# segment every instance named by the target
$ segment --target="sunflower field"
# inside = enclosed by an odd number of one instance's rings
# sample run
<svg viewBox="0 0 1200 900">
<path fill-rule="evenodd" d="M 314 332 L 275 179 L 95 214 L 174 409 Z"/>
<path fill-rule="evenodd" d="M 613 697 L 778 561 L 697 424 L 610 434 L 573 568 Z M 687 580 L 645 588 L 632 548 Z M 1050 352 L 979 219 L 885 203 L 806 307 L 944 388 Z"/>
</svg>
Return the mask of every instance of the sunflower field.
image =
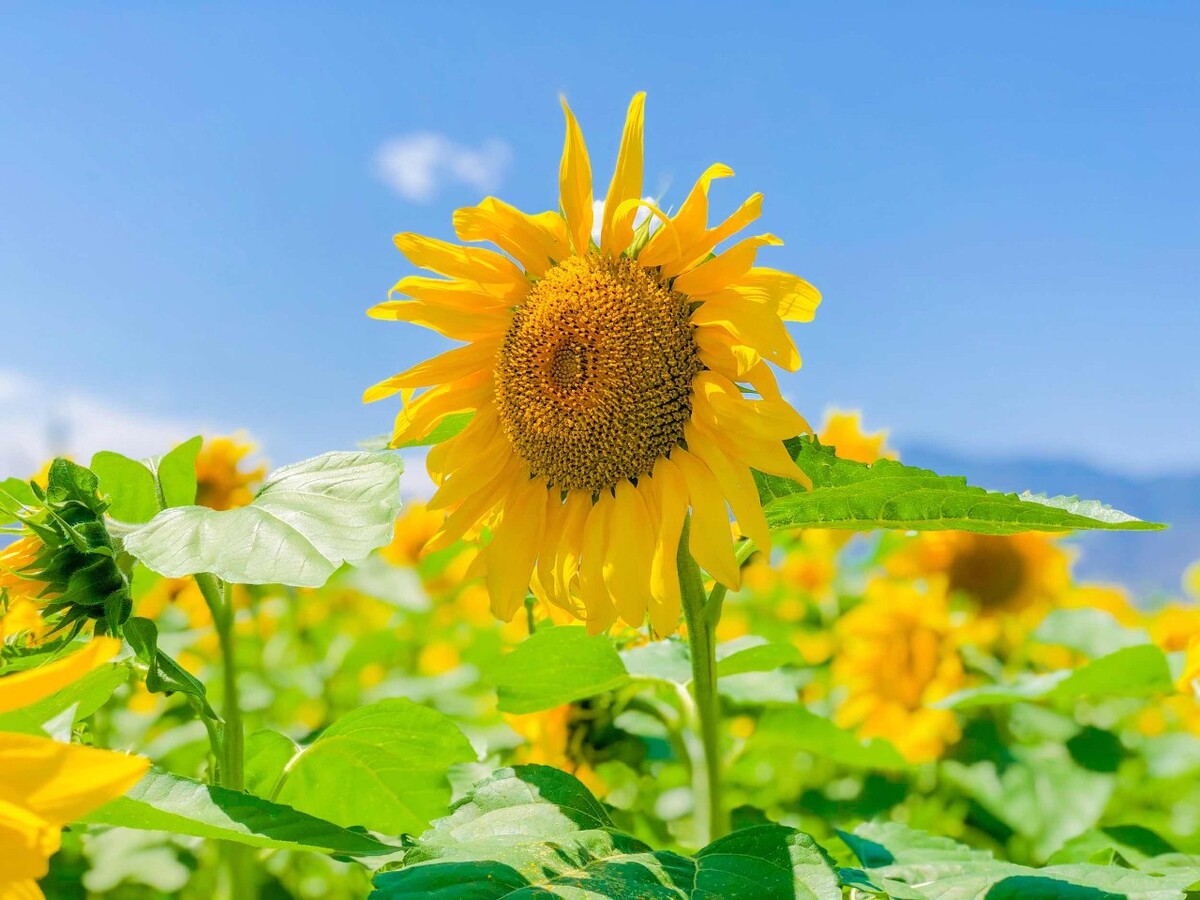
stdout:
<svg viewBox="0 0 1200 900">
<path fill-rule="evenodd" d="M 631 101 L 612 176 L 597 204 L 587 144 L 569 106 L 554 209 L 530 215 L 493 197 L 453 213 L 456 242 L 398 233 L 400 279 L 370 316 L 451 339 L 453 347 L 365 390 L 396 419 L 391 435 L 272 469 L 247 434 L 198 436 L 146 460 L 102 450 L 87 460 L 58 457 L 0 484 L 0 900 L 201 900 L 600 898 L 996 900 L 1200 897 L 1200 573 L 1193 567 L 1176 599 L 1149 598 L 1076 577 L 1073 532 L 1162 529 L 1091 499 L 998 493 L 911 464 L 853 412 L 810 424 L 781 391 L 775 373 L 800 368 L 798 345 L 823 298 L 804 278 L 768 266 L 773 234 L 743 235 L 762 209 L 758 193 L 727 214 L 710 212 L 709 189 L 733 171 L 716 163 L 671 204 L 643 198 L 643 94 Z M 424 453 L 433 495 L 401 501 L 402 451 Z"/>
</svg>

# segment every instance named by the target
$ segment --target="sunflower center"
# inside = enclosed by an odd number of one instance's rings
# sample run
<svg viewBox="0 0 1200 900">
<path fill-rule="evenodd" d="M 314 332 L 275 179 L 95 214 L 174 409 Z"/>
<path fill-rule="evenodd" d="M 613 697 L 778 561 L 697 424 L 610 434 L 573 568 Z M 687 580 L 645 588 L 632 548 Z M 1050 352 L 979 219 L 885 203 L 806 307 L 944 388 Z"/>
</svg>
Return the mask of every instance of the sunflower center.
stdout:
<svg viewBox="0 0 1200 900">
<path fill-rule="evenodd" d="M 1011 544 L 1003 538 L 991 536 L 974 536 L 968 548 L 954 557 L 949 568 L 949 587 L 951 591 L 961 591 L 975 598 L 983 607 L 992 609 L 1004 606 L 1018 595 L 1025 580 L 1025 564 L 1021 556 Z"/>
<path fill-rule="evenodd" d="M 665 286 L 656 274 L 629 260 L 590 255 L 569 258 L 551 269 L 531 289 L 524 303 L 515 313 L 498 356 L 495 383 L 497 409 L 507 437 L 532 474 L 561 489 L 598 491 L 651 472 L 656 461 L 680 443 L 691 412 L 691 381 L 702 370 L 687 298 Z"/>
</svg>

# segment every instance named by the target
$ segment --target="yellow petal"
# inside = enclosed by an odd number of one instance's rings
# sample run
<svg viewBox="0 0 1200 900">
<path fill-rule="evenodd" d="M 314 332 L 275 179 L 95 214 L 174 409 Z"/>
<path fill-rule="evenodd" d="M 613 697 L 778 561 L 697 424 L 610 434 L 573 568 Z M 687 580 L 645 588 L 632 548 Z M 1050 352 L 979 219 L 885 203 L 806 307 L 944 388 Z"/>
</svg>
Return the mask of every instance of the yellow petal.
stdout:
<svg viewBox="0 0 1200 900">
<path fill-rule="evenodd" d="M 603 571 L 611 530 L 609 526 L 614 499 L 610 492 L 604 490 L 590 509 L 583 534 L 582 552 L 579 570 L 579 587 L 589 633 L 596 634 L 603 632 L 616 620 L 617 614 L 604 581 Z"/>
<path fill-rule="evenodd" d="M 706 298 L 692 313 L 691 320 L 697 327 L 718 326 L 729 332 L 736 340 L 787 371 L 795 371 L 801 366 L 801 359 L 795 344 L 781 319 L 768 307 L 746 301 L 733 292 L 726 291 Z"/>
<path fill-rule="evenodd" d="M 431 329 L 451 339 L 469 342 L 500 338 L 507 330 L 511 321 L 511 312 L 508 308 L 500 306 L 469 311 L 445 308 L 418 301 L 386 301 L 368 310 L 368 316 L 378 319 L 407 322 Z"/>
<path fill-rule="evenodd" d="M 725 240 L 761 216 L 763 194 L 757 193 L 746 200 L 739 208 L 717 227 L 705 231 L 702 238 L 686 248 L 679 260 L 664 267 L 663 274 L 668 277 L 673 277 L 687 270 L 702 260 Z"/>
<path fill-rule="evenodd" d="M 650 573 L 653 554 L 653 532 L 649 515 L 644 502 L 637 489 L 626 479 L 616 485 L 610 524 L 610 537 L 603 566 L 604 581 L 621 617 L 630 625 L 636 628 L 641 626 L 645 618 L 650 594 Z"/>
<path fill-rule="evenodd" d="M 35 879 L 43 878 L 48 873 L 48 860 L 61 846 L 61 823 L 52 823 L 21 805 L 0 800 L 0 863 L 4 864 L 0 872 L 0 900 L 22 897 L 42 897 L 41 891 L 31 894 L 18 891 L 28 891 L 31 884 L 36 891 Z M 5 777 L 11 777 L 6 771 Z"/>
<path fill-rule="evenodd" d="M 752 266 L 759 248 L 763 246 L 778 246 L 783 242 L 769 233 L 744 239 L 717 256 L 678 276 L 673 283 L 673 289 L 692 297 L 700 297 L 722 290 L 748 273 Z"/>
<path fill-rule="evenodd" d="M 676 464 L 686 480 L 692 507 L 692 521 L 690 533 L 689 548 L 697 563 L 718 581 L 730 589 L 737 589 L 740 584 L 740 572 L 734 553 L 730 521 L 719 484 L 707 466 L 695 456 L 678 448 L 672 452 L 671 461 Z"/>
<path fill-rule="evenodd" d="M 501 285 L 513 288 L 527 288 L 528 284 L 523 273 L 510 259 L 496 252 L 480 248 L 464 247 L 414 233 L 401 233 L 394 236 L 394 244 L 413 264 L 442 274 L 452 278 L 459 278 L 485 285 Z"/>
<path fill-rule="evenodd" d="M 453 218 L 456 234 L 463 241 L 489 241 L 510 255 L 532 276 L 541 277 L 550 266 L 570 255 L 569 241 L 562 217 L 556 213 L 545 213 L 531 216 L 495 198 L 487 198 L 477 206 L 464 208 L 456 211 Z"/>
<path fill-rule="evenodd" d="M 509 457 L 483 486 L 472 492 L 450 512 L 442 526 L 425 547 L 429 553 L 446 547 L 478 527 L 490 521 L 493 511 L 501 502 L 509 497 L 518 478 L 527 478 L 527 472 L 515 457 Z M 429 508 L 433 509 L 435 495 L 429 502 Z"/>
<path fill-rule="evenodd" d="M 21 673 L 0 677 L 0 714 L 27 706 L 58 692 L 109 660 L 119 652 L 122 643 L 118 640 L 108 637 L 98 637 L 79 650 L 63 658 Z"/>
<path fill-rule="evenodd" d="M 651 624 L 659 635 L 673 634 L 677 630 L 681 607 L 681 599 L 677 558 L 683 525 L 689 506 L 687 483 L 682 473 L 670 459 L 663 457 L 657 461 L 652 477 L 639 483 L 639 488 L 645 483 L 647 491 L 648 507 L 652 507 L 659 524 L 651 571 L 651 592 L 655 602 L 650 607 Z"/>
<path fill-rule="evenodd" d="M 694 332 L 694 338 L 700 353 L 700 359 L 708 368 L 719 372 L 732 380 L 742 380 L 761 363 L 762 358 L 756 350 L 738 341 L 731 331 L 723 327 L 697 327 Z"/>
<path fill-rule="evenodd" d="M 561 100 L 566 120 L 566 133 L 560 169 L 560 202 L 575 255 L 585 255 L 589 250 L 594 217 L 592 179 L 587 149 L 580 128 L 564 96 Z"/>
<path fill-rule="evenodd" d="M 491 372 L 487 372 L 429 389 L 403 407 L 396 418 L 392 438 L 392 445 L 428 437 L 443 420 L 452 413 L 473 410 L 488 402 L 493 394 Z"/>
<path fill-rule="evenodd" d="M 769 305 L 782 320 L 804 322 L 812 321 L 821 301 L 821 293 L 812 285 L 795 275 L 766 267 L 752 267 L 747 274 L 740 279 L 733 289 L 750 299 Z"/>
<path fill-rule="evenodd" d="M 69 823 L 95 808 L 123 794 L 139 781 L 149 767 L 149 761 L 144 758 L 21 734 L 0 733 L 0 771 L 5 773 L 0 782 L 0 800 L 26 809 L 53 824 L 62 825 Z"/>
<path fill-rule="evenodd" d="M 579 565 L 582 555 L 587 522 L 593 506 L 590 492 L 570 491 L 565 501 L 565 514 L 552 565 L 552 576 L 554 583 L 554 594 L 566 603 L 565 608 L 581 619 L 586 617 L 586 610 L 579 606 L 571 590 L 572 583 L 578 580 Z"/>
<path fill-rule="evenodd" d="M 363 401 L 369 403 L 392 395 L 404 388 L 425 387 L 461 379 L 493 366 L 499 342 L 494 340 L 477 342 L 453 349 L 418 364 L 369 388 L 364 392 Z"/>
<path fill-rule="evenodd" d="M 634 96 L 629 107 L 615 169 L 604 204 L 601 232 L 601 251 L 615 256 L 624 252 L 632 243 L 634 232 L 632 216 L 617 218 L 617 210 L 627 199 L 641 199 L 643 176 L 643 129 L 645 92 L 640 92 Z"/>
<path fill-rule="evenodd" d="M 486 581 L 493 613 L 502 621 L 509 621 L 523 605 L 541 541 L 546 516 L 547 492 L 544 484 L 530 480 L 520 490 L 494 529 L 491 543 L 487 547 L 487 566 Z"/>
<path fill-rule="evenodd" d="M 731 177 L 734 173 L 729 167 L 722 164 L 713 164 L 702 174 L 673 220 L 677 244 L 673 247 L 661 231 L 653 235 L 639 256 L 639 262 L 648 267 L 672 265 L 678 261 L 686 248 L 701 238 L 707 226 L 708 204 L 707 194 L 712 181 L 718 178 Z"/>
<path fill-rule="evenodd" d="M 717 480 L 743 534 L 752 539 L 762 551 L 769 552 L 771 541 L 770 530 L 759 499 L 757 487 L 748 466 L 741 462 L 726 455 L 720 447 L 709 440 L 691 424 L 685 427 L 685 437 L 690 453 L 700 458 Z"/>
<path fill-rule="evenodd" d="M 501 286 L 484 286 L 474 282 L 452 279 L 431 278 L 423 276 L 404 276 L 390 289 L 389 296 L 400 294 L 446 310 L 457 310 L 466 313 L 515 306 L 527 291 L 527 284 L 518 289 Z"/>
</svg>

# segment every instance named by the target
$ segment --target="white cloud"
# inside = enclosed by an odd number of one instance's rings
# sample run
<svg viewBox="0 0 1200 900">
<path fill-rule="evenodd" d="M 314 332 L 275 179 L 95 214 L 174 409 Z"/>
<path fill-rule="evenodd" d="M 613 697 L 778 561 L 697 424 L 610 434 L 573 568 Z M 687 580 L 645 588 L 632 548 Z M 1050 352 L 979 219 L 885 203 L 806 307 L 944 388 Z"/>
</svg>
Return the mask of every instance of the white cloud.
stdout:
<svg viewBox="0 0 1200 900">
<path fill-rule="evenodd" d="M 593 200 L 593 222 L 592 237 L 598 244 L 600 240 L 603 216 L 605 205 L 605 198 Z M 649 209 L 643 206 L 637 209 L 634 219 L 634 227 L 636 228 L 642 225 L 651 214 Z M 654 232 L 661 226 L 661 222 L 656 216 L 650 226 L 650 231 Z M 658 205 L 657 199 L 652 197 L 642 197 L 645 202 Z"/>
<path fill-rule="evenodd" d="M 511 160 L 511 149 L 498 139 L 487 139 L 477 150 L 461 145 L 442 134 L 423 132 L 396 137 L 385 141 L 375 153 L 375 170 L 378 177 L 404 198 L 417 202 L 429 202 L 443 186 L 452 183 L 464 184 L 486 192 L 495 190 Z"/>
<path fill-rule="evenodd" d="M 114 450 L 135 458 L 160 454 L 196 433 L 211 433 L 220 429 L 205 428 L 202 423 L 141 412 L 84 391 L 72 390 L 60 391 L 25 373 L 0 370 L 0 477 L 28 477 L 48 459 L 58 455 L 68 455 L 85 464 L 98 449 Z"/>
</svg>

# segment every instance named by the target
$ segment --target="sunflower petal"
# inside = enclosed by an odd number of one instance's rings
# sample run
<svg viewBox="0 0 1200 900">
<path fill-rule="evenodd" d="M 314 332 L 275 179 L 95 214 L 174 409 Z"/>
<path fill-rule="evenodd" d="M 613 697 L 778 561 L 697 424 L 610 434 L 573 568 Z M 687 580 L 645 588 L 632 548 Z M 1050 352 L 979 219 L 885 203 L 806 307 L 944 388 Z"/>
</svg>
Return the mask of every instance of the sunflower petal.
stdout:
<svg viewBox="0 0 1200 900">
<path fill-rule="evenodd" d="M 121 647 L 120 641 L 109 637 L 97 637 L 82 648 L 60 659 L 26 671 L 0 678 L 0 714 L 27 706 L 52 695 L 63 689 L 106 662 L 118 653 Z"/>
<path fill-rule="evenodd" d="M 610 535 L 603 571 L 605 583 L 620 614 L 626 623 L 636 628 L 641 626 L 645 618 L 650 594 L 650 577 L 653 554 L 651 521 L 644 502 L 637 489 L 626 479 L 617 484 L 610 523 Z"/>
<path fill-rule="evenodd" d="M 467 377 L 490 367 L 493 362 L 499 343 L 498 341 L 480 341 L 461 347 L 455 348 L 418 364 L 369 388 L 364 392 L 363 400 L 368 403 L 391 396 L 405 388 L 426 387 Z"/>
<path fill-rule="evenodd" d="M 719 446 L 712 442 L 692 425 L 685 427 L 685 437 L 690 452 L 704 462 L 717 481 L 743 534 L 755 541 L 761 551 L 769 551 L 771 544 L 770 530 L 758 496 L 758 491 L 749 467 L 743 463 L 727 456 Z"/>
<path fill-rule="evenodd" d="M 765 234 L 744 239 L 717 256 L 678 276 L 673 283 L 673 289 L 692 297 L 700 297 L 722 290 L 748 273 L 752 266 L 759 248 L 763 246 L 777 246 L 783 243 L 773 235 Z"/>
<path fill-rule="evenodd" d="M 658 460 L 651 478 L 639 482 L 639 490 L 645 486 L 648 507 L 653 506 L 659 522 L 651 571 L 651 593 L 654 600 L 650 607 L 651 623 L 656 632 L 662 635 L 674 633 L 677 628 L 681 610 L 681 594 L 678 572 L 677 558 L 683 525 L 688 509 L 688 491 L 686 479 L 676 465 L 666 456 Z"/>
<path fill-rule="evenodd" d="M 459 209 L 454 213 L 453 220 L 457 236 L 464 241 L 489 241 L 513 257 L 529 276 L 540 277 L 552 265 L 570 255 L 567 233 L 561 216 L 556 213 L 529 215 L 495 198 L 488 197 L 477 206 Z"/>
<path fill-rule="evenodd" d="M 528 284 L 522 271 L 509 259 L 501 254 L 483 248 L 465 247 L 414 233 L 401 233 L 394 236 L 394 244 L 414 265 L 454 278 L 459 278 L 485 285 L 527 288 Z"/>
<path fill-rule="evenodd" d="M 575 255 L 585 255 L 589 250 L 594 217 L 592 179 L 587 149 L 579 126 L 564 96 L 561 100 L 566 120 L 566 133 L 560 169 L 560 202 Z"/>
<path fill-rule="evenodd" d="M 734 174 L 732 169 L 722 164 L 713 164 L 701 175 L 673 221 L 678 242 L 673 248 L 661 231 L 652 236 L 638 259 L 647 267 L 672 265 L 677 263 L 686 248 L 701 238 L 707 226 L 708 204 L 707 194 L 712 181 L 718 178 L 730 177 Z"/>
<path fill-rule="evenodd" d="M 618 208 L 627 200 L 641 197 L 643 178 L 643 132 L 645 92 L 637 93 L 630 103 L 614 174 L 605 199 L 601 230 L 600 251 L 616 256 L 625 251 L 633 241 L 633 217 L 617 217 Z"/>
<path fill-rule="evenodd" d="M 689 548 L 697 563 L 718 581 L 730 589 L 736 590 L 740 585 L 740 570 L 734 553 L 730 521 L 719 483 L 705 464 L 689 452 L 678 449 L 671 454 L 671 461 L 677 465 L 687 483 L 692 509 L 692 523 L 690 533 Z"/>
<path fill-rule="evenodd" d="M 487 561 L 486 582 L 491 600 L 492 611 L 501 620 L 509 622 L 524 603 L 544 529 L 547 505 L 547 492 L 544 484 L 530 480 L 517 494 L 494 529 L 491 542 L 487 546 Z"/>
</svg>

